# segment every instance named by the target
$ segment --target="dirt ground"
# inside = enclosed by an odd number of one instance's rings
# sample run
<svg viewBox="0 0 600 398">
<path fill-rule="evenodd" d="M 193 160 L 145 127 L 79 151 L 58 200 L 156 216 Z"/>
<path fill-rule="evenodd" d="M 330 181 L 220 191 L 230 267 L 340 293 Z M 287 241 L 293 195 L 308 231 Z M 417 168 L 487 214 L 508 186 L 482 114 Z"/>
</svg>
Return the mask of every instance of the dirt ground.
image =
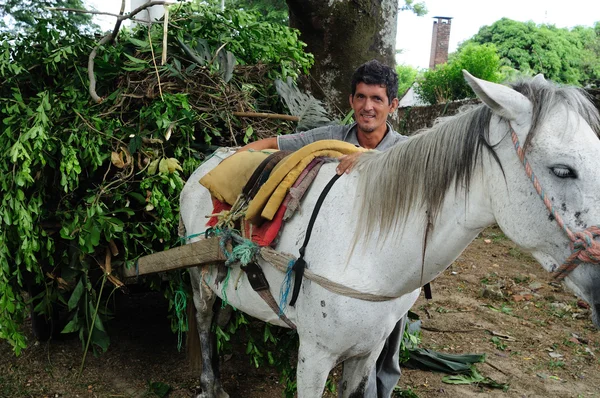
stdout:
<svg viewBox="0 0 600 398">
<path fill-rule="evenodd" d="M 509 385 L 506 391 L 474 385 L 452 385 L 441 382 L 444 374 L 405 369 L 399 385 L 405 392 L 402 396 L 421 397 L 600 397 L 600 334 L 592 325 L 587 305 L 565 290 L 528 256 L 523 254 L 494 227 L 483 233 L 443 275 L 433 283 L 433 300 L 419 299 L 413 310 L 422 320 L 422 347 L 449 353 L 486 353 L 486 362 L 478 364 L 477 368 L 482 375 Z M 99 357 L 89 355 L 82 375 L 77 377 L 82 357 L 81 343 L 75 335 L 45 343 L 33 343 L 20 357 L 15 358 L 6 342 L 0 340 L 0 397 L 153 397 L 149 383 L 166 383 L 172 388 L 169 397 L 189 397 L 198 392 L 199 376 L 188 369 L 185 354 L 177 351 L 177 336 L 170 332 L 166 304 L 157 294 L 132 294 L 118 304 L 114 320 L 108 324 L 112 342 L 108 352 Z M 281 397 L 283 390 L 277 373 L 270 367 L 255 368 L 244 353 L 243 343 L 239 343 L 241 350 L 223 359 L 222 374 L 225 388 L 232 397 L 265 398 Z"/>
</svg>

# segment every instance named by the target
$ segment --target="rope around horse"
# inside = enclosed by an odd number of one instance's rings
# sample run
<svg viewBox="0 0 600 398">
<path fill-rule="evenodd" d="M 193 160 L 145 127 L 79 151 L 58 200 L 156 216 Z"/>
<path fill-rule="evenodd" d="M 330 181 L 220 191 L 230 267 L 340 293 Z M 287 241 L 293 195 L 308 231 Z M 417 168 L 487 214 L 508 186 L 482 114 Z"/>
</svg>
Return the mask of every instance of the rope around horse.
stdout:
<svg viewBox="0 0 600 398">
<path fill-rule="evenodd" d="M 592 226 L 582 231 L 572 232 L 564 222 L 546 195 L 530 165 L 520 144 L 517 136 L 513 128 L 509 124 L 513 143 L 519 158 L 523 164 L 528 177 L 530 178 L 536 191 L 543 201 L 546 207 L 555 220 L 571 241 L 571 249 L 572 253 L 565 261 L 555 272 L 555 279 L 561 281 L 574 269 L 581 263 L 587 263 L 600 264 L 600 242 L 594 240 L 600 235 L 600 228 L 597 226 Z"/>
<path fill-rule="evenodd" d="M 231 230 L 217 232 L 222 240 L 221 247 L 228 259 L 228 264 L 238 261 L 242 263 L 247 263 L 257 256 L 259 256 L 265 261 L 281 272 L 287 274 L 296 259 L 293 255 L 277 251 L 267 246 L 261 247 L 249 239 L 243 237 Z M 367 301 L 378 302 L 393 300 L 401 296 L 388 296 L 362 292 L 345 286 L 313 273 L 307 268 L 304 274 L 305 278 L 316 283 L 322 287 L 334 293 L 349 297 Z M 230 239 L 238 245 L 230 253 L 226 249 L 225 243 Z"/>
</svg>

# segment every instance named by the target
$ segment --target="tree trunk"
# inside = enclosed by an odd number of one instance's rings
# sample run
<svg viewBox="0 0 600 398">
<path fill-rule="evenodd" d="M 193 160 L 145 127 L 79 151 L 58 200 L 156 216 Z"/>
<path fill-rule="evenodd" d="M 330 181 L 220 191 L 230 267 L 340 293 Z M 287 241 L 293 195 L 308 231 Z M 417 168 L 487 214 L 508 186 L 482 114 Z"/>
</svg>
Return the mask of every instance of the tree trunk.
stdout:
<svg viewBox="0 0 600 398">
<path fill-rule="evenodd" d="M 398 0 L 286 0 L 289 8 L 290 26 L 301 31 L 301 39 L 308 45 L 306 50 L 315 56 L 315 64 L 310 71 L 311 81 L 308 85 L 314 96 L 325 101 L 345 113 L 350 109 L 348 98 L 352 73 L 361 64 L 372 59 L 376 59 L 390 66 L 395 66 L 395 46 L 398 5 Z"/>
</svg>

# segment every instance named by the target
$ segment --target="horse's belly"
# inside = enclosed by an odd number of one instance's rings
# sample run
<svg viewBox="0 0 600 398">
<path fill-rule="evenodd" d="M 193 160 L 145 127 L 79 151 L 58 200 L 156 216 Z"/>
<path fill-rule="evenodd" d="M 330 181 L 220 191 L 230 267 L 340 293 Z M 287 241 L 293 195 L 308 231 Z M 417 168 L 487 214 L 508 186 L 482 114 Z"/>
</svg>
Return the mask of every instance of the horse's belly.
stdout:
<svg viewBox="0 0 600 398">
<path fill-rule="evenodd" d="M 310 282 L 302 289 L 303 293 L 299 299 L 296 310 L 298 331 L 302 339 L 310 339 L 316 342 L 325 349 L 349 357 L 363 355 L 371 351 L 376 346 L 386 339 L 402 316 L 407 313 L 419 296 L 420 288 L 395 300 L 380 302 L 372 302 L 336 295 Z"/>
</svg>

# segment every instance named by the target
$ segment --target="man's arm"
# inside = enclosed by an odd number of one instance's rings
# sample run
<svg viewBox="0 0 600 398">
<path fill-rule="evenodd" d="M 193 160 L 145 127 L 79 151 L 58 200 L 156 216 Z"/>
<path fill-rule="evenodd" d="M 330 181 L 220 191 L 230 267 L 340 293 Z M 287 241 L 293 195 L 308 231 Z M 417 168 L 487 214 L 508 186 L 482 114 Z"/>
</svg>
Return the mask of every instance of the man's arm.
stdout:
<svg viewBox="0 0 600 398">
<path fill-rule="evenodd" d="M 253 150 L 258 151 L 268 149 L 274 149 L 278 150 L 279 149 L 277 141 L 277 137 L 270 137 L 253 142 L 246 145 L 238 150 L 238 152 L 249 150 Z"/>
<path fill-rule="evenodd" d="M 237 152 L 252 150 L 258 151 L 268 149 L 274 149 L 279 150 L 279 146 L 277 137 L 272 137 L 259 140 L 248 144 L 238 150 Z M 287 145 L 302 147 L 304 143 L 301 141 L 313 142 L 322 139 L 328 139 L 328 136 L 322 137 L 324 131 L 320 131 L 317 136 L 317 130 L 313 130 L 311 134 L 293 134 L 285 137 L 294 138 Z M 337 174 L 350 173 L 359 157 L 362 152 L 358 152 L 350 155 L 345 155 L 340 158 L 340 162 L 336 169 Z"/>
</svg>

